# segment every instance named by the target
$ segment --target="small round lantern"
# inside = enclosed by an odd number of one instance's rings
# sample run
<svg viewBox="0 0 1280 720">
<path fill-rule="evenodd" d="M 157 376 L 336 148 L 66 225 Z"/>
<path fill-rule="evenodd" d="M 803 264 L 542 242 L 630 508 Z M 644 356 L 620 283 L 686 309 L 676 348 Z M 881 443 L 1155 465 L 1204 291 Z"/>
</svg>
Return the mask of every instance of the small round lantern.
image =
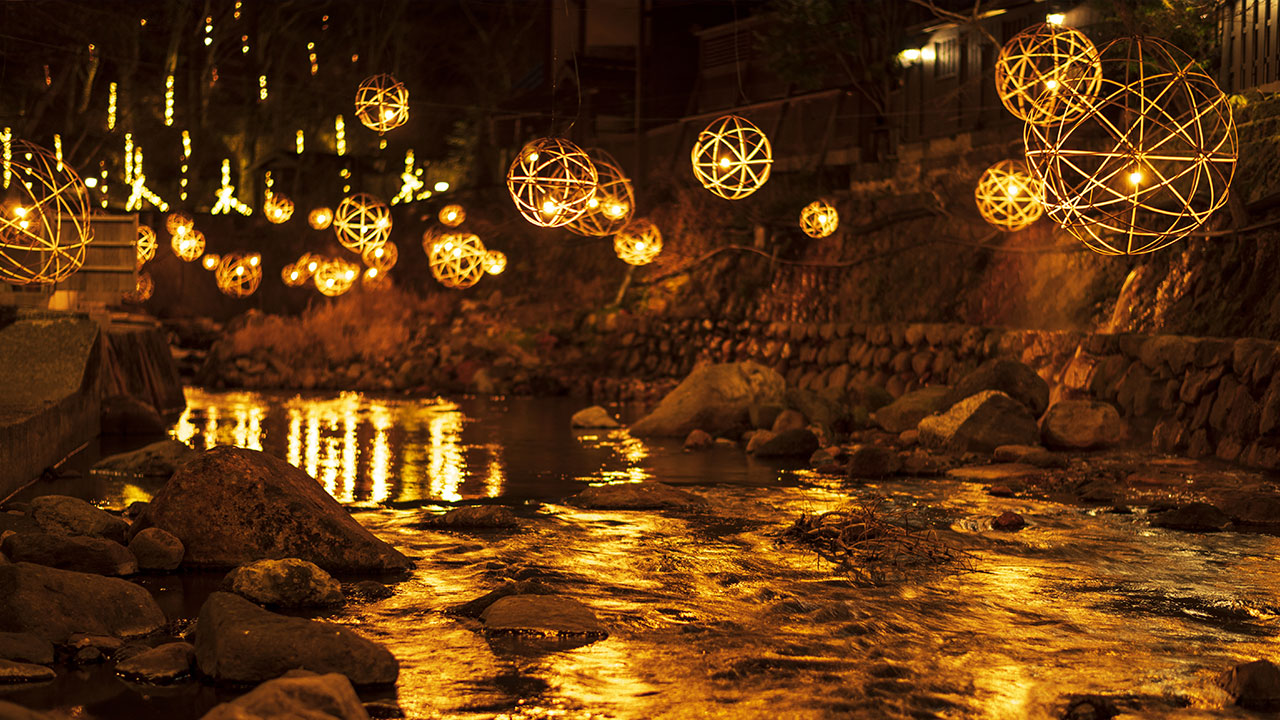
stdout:
<svg viewBox="0 0 1280 720">
<path fill-rule="evenodd" d="M 363 254 L 366 249 L 386 242 L 392 229 L 392 218 L 388 206 L 375 196 L 365 193 L 359 193 L 344 198 L 337 208 L 332 224 L 339 241 L 344 247 L 359 254 Z"/>
<path fill-rule="evenodd" d="M 633 222 L 626 228 L 614 236 L 614 248 L 617 255 L 620 259 L 629 264 L 638 266 L 650 263 L 660 252 L 662 248 L 662 239 L 659 228 L 647 219 L 641 219 Z"/>
<path fill-rule="evenodd" d="M 136 242 L 136 249 L 137 265 L 140 266 L 153 259 L 157 248 L 157 237 L 155 231 L 150 227 L 146 225 L 138 225 L 138 236 Z"/>
<path fill-rule="evenodd" d="M 204 253 L 205 245 L 205 238 L 201 231 L 190 228 L 184 230 L 179 234 L 175 234 L 171 239 L 171 246 L 174 253 L 179 259 L 189 263 L 196 260 Z"/>
<path fill-rule="evenodd" d="M 700 133 L 692 150 L 691 157 L 694 174 L 704 187 L 722 198 L 736 200 L 749 196 L 761 187 L 769 178 L 773 161 L 771 146 L 767 136 L 751 122 L 737 115 L 728 115 L 715 120 Z"/>
<path fill-rule="evenodd" d="M 360 276 L 360 269 L 357 265 L 340 258 L 331 258 L 321 262 L 313 275 L 313 281 L 318 291 L 327 296 L 333 297 L 341 295 L 350 290 Z"/>
<path fill-rule="evenodd" d="M 202 267 L 206 270 L 213 271 L 219 267 L 221 260 L 221 256 L 213 253 L 206 253 L 200 259 Z"/>
<path fill-rule="evenodd" d="M 632 185 L 616 160 L 603 149 L 593 148 L 588 153 L 597 170 L 598 180 L 596 193 L 588 203 L 587 211 L 565 227 L 578 235 L 602 237 L 616 233 L 627 225 L 634 215 L 635 203 Z"/>
<path fill-rule="evenodd" d="M 305 253 L 295 264 L 298 269 L 303 273 L 306 278 L 311 278 L 327 260 L 319 255 L 311 253 Z"/>
<path fill-rule="evenodd" d="M 975 189 L 975 202 L 980 213 L 986 221 L 999 229 L 1012 232 L 1026 227 L 1035 222 L 1043 213 L 1042 195 L 1043 191 L 1042 185 L 1030 172 L 1023 161 L 1003 160 L 993 165 L 983 172 Z"/>
<path fill-rule="evenodd" d="M 441 209 L 438 216 L 439 222 L 444 225 L 450 227 L 456 227 L 465 221 L 466 215 L 465 209 L 460 205 L 454 204 L 450 204 Z"/>
<path fill-rule="evenodd" d="M 365 265 L 371 268 L 377 268 L 384 273 L 394 267 L 398 260 L 398 248 L 394 242 L 388 241 L 383 244 L 366 248 L 362 256 Z"/>
<path fill-rule="evenodd" d="M 262 279 L 262 271 L 259 263 L 252 262 L 250 257 L 237 253 L 229 253 L 222 257 L 215 272 L 215 279 L 218 289 L 225 294 L 232 297 L 241 298 L 251 296 L 258 288 Z"/>
<path fill-rule="evenodd" d="M 292 217 L 294 210 L 294 204 L 290 199 L 283 195 L 273 193 L 264 201 L 263 211 L 268 221 L 274 224 L 280 224 L 286 222 Z"/>
<path fill-rule="evenodd" d="M 485 273 L 492 275 L 499 275 L 504 271 L 507 265 L 507 257 L 503 252 L 496 250 L 492 250 L 487 252 L 482 265 Z"/>
<path fill-rule="evenodd" d="M 575 144 L 565 139 L 549 137 L 535 140 L 524 146 L 510 167 L 507 178 L 508 189 L 518 210 L 532 224 L 542 227 L 560 227 L 572 222 L 586 212 L 597 189 L 598 173 L 590 157 Z"/>
<path fill-rule="evenodd" d="M 824 200 L 817 200 L 803 207 L 800 216 L 800 227 L 809 236 L 815 238 L 825 238 L 834 233 L 838 226 L 838 213 L 835 207 Z"/>
<path fill-rule="evenodd" d="M 182 212 L 175 212 L 169 214 L 166 219 L 166 228 L 170 234 L 176 236 L 184 234 L 194 229 L 194 222 L 190 215 Z"/>
<path fill-rule="evenodd" d="M 295 264 L 288 264 L 282 269 L 281 276 L 282 280 L 287 287 L 299 287 L 306 283 L 310 275 Z"/>
<path fill-rule="evenodd" d="M 442 284 L 453 289 L 464 289 L 475 285 L 484 274 L 484 263 L 488 253 L 479 237 L 473 234 L 446 234 L 436 239 L 429 254 L 429 263 L 432 274 Z"/>
<path fill-rule="evenodd" d="M 1087 36 L 1077 30 L 1052 23 L 1044 23 L 1030 27 L 1013 37 L 1002 49 L 996 61 L 995 80 L 997 92 L 1002 102 L 1011 113 L 1023 121 L 1035 124 L 1073 121 L 1088 111 L 1091 99 L 1098 91 L 1102 77 L 1102 70 L 1097 49 Z"/>
<path fill-rule="evenodd" d="M 309 214 L 308 221 L 312 229 L 323 230 L 329 227 L 333 219 L 333 213 L 331 209 L 327 207 L 314 208 Z"/>
<path fill-rule="evenodd" d="M 390 286 L 390 277 L 389 273 L 376 267 L 368 267 L 363 273 L 361 277 L 362 286 L 372 289 L 384 289 Z"/>
<path fill-rule="evenodd" d="M 129 302 L 136 303 L 140 303 L 145 302 L 153 296 L 154 290 L 154 281 L 148 272 L 140 272 L 137 277 L 134 290 L 124 294 L 124 299 Z"/>
<path fill-rule="evenodd" d="M 18 139 L 10 143 L 11 160 L 6 157 L 12 181 L 0 204 L 0 279 L 15 285 L 50 284 L 62 281 L 78 270 L 84 263 L 87 244 L 93 239 L 88 221 L 89 207 L 87 190 L 75 171 L 42 148 Z"/>
<path fill-rule="evenodd" d="M 1089 99 L 1087 111 L 1072 121 L 1046 125 L 1026 124 L 1024 131 L 1027 162 L 1034 176 L 1044 184 L 1044 204 L 1048 215 L 1091 249 L 1102 254 L 1123 255 L 1147 253 L 1166 247 L 1202 227 L 1212 214 L 1225 204 L 1238 157 L 1238 140 L 1230 103 L 1213 79 L 1197 70 L 1197 62 L 1172 44 L 1155 38 L 1129 37 L 1113 41 L 1101 50 L 1102 78 L 1098 92 Z"/>
<path fill-rule="evenodd" d="M 409 110 L 409 94 L 405 85 L 388 74 L 379 74 L 366 79 L 360 85 L 357 91 L 355 102 L 355 112 L 361 123 L 372 130 L 382 133 L 398 127 L 407 122 Z"/>
</svg>

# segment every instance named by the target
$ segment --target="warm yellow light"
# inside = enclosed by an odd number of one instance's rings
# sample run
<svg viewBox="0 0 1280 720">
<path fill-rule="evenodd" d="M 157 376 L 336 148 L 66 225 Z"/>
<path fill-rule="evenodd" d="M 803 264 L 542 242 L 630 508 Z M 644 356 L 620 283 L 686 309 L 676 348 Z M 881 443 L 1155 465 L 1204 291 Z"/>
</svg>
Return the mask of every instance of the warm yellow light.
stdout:
<svg viewBox="0 0 1280 720">
<path fill-rule="evenodd" d="M 116 82 L 111 82 L 109 86 L 108 111 L 107 124 L 108 130 L 113 130 L 116 122 L 118 91 L 118 86 Z"/>
<path fill-rule="evenodd" d="M 1046 22 L 1051 25 L 1062 25 L 1065 20 L 1065 14 L 1061 13 L 1051 13 L 1046 16 Z"/>
<path fill-rule="evenodd" d="M 901 51 L 900 56 L 904 61 L 913 62 L 919 59 L 921 55 L 920 49 L 911 48 Z"/>
<path fill-rule="evenodd" d="M 659 229 L 651 221 L 644 219 L 639 219 L 634 221 L 614 236 L 614 246 L 615 252 L 620 259 L 629 264 L 638 266 L 648 264 L 662 251 L 662 238 Z"/>
<path fill-rule="evenodd" d="M 1050 91 L 1055 91 L 1058 86 L 1058 81 L 1055 79 L 1048 79 L 1045 83 L 1046 88 Z"/>
<path fill-rule="evenodd" d="M 218 255 L 212 254 L 206 254 L 201 261 L 203 267 L 207 270 L 213 270 L 219 263 L 220 259 Z"/>
<path fill-rule="evenodd" d="M 1129 181 L 1134 185 L 1138 185 L 1143 181 L 1144 177 L 1142 171 L 1134 171 L 1129 174 Z"/>
<path fill-rule="evenodd" d="M 379 74 L 366 79 L 359 86 L 355 100 L 355 114 L 362 124 L 371 129 L 381 133 L 397 128 L 407 122 L 409 113 L 409 94 L 405 85 L 388 74 Z"/>
<path fill-rule="evenodd" d="M 730 158 L 726 157 L 722 157 L 718 163 L 721 168 L 728 168 L 731 164 Z"/>
<path fill-rule="evenodd" d="M 920 59 L 927 61 L 933 61 L 936 57 L 936 50 L 931 46 L 927 46 L 920 49 Z"/>
<path fill-rule="evenodd" d="M 332 221 L 332 212 L 326 207 L 314 208 L 309 215 L 308 220 L 309 224 L 315 229 L 320 230 L 326 229 Z"/>
<path fill-rule="evenodd" d="M 1016 197 L 1020 193 L 1021 189 L 1020 185 L 1015 182 L 1010 182 L 1006 190 L 1007 196 L 1011 198 Z"/>
<path fill-rule="evenodd" d="M 26 216 L 27 212 L 26 208 L 20 205 L 13 207 L 13 214 L 16 216 L 21 218 Z"/>
<path fill-rule="evenodd" d="M 437 192 L 443 192 L 447 191 L 450 187 L 449 183 L 445 181 L 439 181 L 434 184 L 433 188 Z"/>
<path fill-rule="evenodd" d="M 691 153 L 692 171 L 703 187 L 722 198 L 730 200 L 740 200 L 757 191 L 769 178 L 773 161 L 771 145 L 766 135 L 750 121 L 738 115 L 725 115 L 711 122 L 699 133 Z"/>
<path fill-rule="evenodd" d="M 345 155 L 346 151 L 345 125 L 343 116 L 340 114 L 335 117 L 335 148 L 336 154 L 340 156 Z"/>
<path fill-rule="evenodd" d="M 303 154 L 304 150 L 304 135 L 303 130 L 300 129 L 296 131 L 296 154 Z"/>
<path fill-rule="evenodd" d="M 547 200 L 542 205 L 542 210 L 545 214 L 550 215 L 554 214 L 555 210 L 555 204 L 551 201 Z"/>
<path fill-rule="evenodd" d="M 173 75 L 167 75 L 166 80 L 164 122 L 164 126 L 172 126 L 174 115 L 174 85 L 175 79 Z"/>
</svg>

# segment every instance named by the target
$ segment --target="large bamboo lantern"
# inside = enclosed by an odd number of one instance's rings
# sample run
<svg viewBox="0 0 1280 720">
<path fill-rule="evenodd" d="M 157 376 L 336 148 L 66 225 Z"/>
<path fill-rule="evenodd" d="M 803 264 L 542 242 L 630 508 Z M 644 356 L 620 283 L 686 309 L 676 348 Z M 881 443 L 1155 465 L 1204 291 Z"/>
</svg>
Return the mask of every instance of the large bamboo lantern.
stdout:
<svg viewBox="0 0 1280 720">
<path fill-rule="evenodd" d="M 158 245 L 156 233 L 152 228 L 146 225 L 138 225 L 138 236 L 136 242 L 136 247 L 137 265 L 140 266 L 153 259 Z"/>
<path fill-rule="evenodd" d="M 1100 51 L 1103 76 L 1098 94 L 1090 101 L 1088 111 L 1073 121 L 1046 125 L 1026 124 L 1024 134 L 1027 162 L 1034 176 L 1044 184 L 1044 201 L 1047 214 L 1097 253 L 1118 255 L 1141 254 L 1164 248 L 1202 227 L 1212 214 L 1226 202 L 1238 155 L 1237 134 L 1229 102 L 1212 78 L 1198 71 L 1195 61 L 1170 43 L 1154 38 L 1133 37 L 1115 40 Z"/>
<path fill-rule="evenodd" d="M 225 294 L 232 297 L 243 298 L 251 295 L 259 288 L 262 278 L 262 273 L 260 262 L 255 262 L 252 257 L 237 253 L 228 253 L 222 257 L 215 271 L 215 279 L 218 289 Z"/>
<path fill-rule="evenodd" d="M 1098 92 L 1102 78 L 1102 71 L 1097 48 L 1082 32 L 1054 23 L 1043 23 L 1028 28 L 1012 38 L 1002 49 L 997 59 L 995 70 L 996 89 L 1001 101 L 1012 114 L 1026 122 L 1037 124 L 1075 120 L 1088 111 L 1091 99 Z"/>
<path fill-rule="evenodd" d="M 647 219 L 639 219 L 630 224 L 627 228 L 616 234 L 614 240 L 614 246 L 615 252 L 620 259 L 629 264 L 638 266 L 648 264 L 662 251 L 662 236 L 657 226 Z"/>
<path fill-rule="evenodd" d="M 634 216 L 635 202 L 632 184 L 615 158 L 603 149 L 594 148 L 587 151 L 597 170 L 598 180 L 596 193 L 588 202 L 587 210 L 575 220 L 566 225 L 567 229 L 579 235 L 602 237 L 614 234 L 626 226 Z"/>
<path fill-rule="evenodd" d="M 749 196 L 761 187 L 769 178 L 773 161 L 771 146 L 767 136 L 751 122 L 737 115 L 726 115 L 714 121 L 700 133 L 692 150 L 691 157 L 694 174 L 704 187 L 722 198 L 736 200 Z"/>
<path fill-rule="evenodd" d="M 84 263 L 87 244 L 93 239 L 89 224 L 88 190 L 73 169 L 44 149 L 17 139 L 6 148 L 11 157 L 6 157 L 7 171 L 13 176 L 0 204 L 0 279 L 15 285 L 50 284 L 62 281 L 78 270 Z"/>
<path fill-rule="evenodd" d="M 387 241 L 392 228 L 392 220 L 390 210 L 386 204 L 374 196 L 366 193 L 359 193 L 344 198 L 337 208 L 332 223 L 339 242 L 349 250 L 361 254 L 368 248 L 383 244 Z"/>
<path fill-rule="evenodd" d="M 429 253 L 429 263 L 432 274 L 442 284 L 453 289 L 464 289 L 475 285 L 485 273 L 484 264 L 487 257 L 487 252 L 479 237 L 473 234 L 456 233 L 442 235 L 436 238 Z"/>
<path fill-rule="evenodd" d="M 394 242 L 388 241 L 384 244 L 367 248 L 362 255 L 362 259 L 367 267 L 379 269 L 380 273 L 384 273 L 394 267 L 398 260 L 398 248 Z"/>
<path fill-rule="evenodd" d="M 1041 183 L 1030 172 L 1024 162 L 1013 160 L 1003 160 L 991 166 L 984 171 L 975 189 L 975 202 L 980 213 L 986 221 L 999 229 L 1012 232 L 1027 227 L 1041 217 L 1043 210 L 1041 199 L 1043 191 Z"/>
<path fill-rule="evenodd" d="M 330 297 L 342 295 L 351 289 L 360 276 L 360 269 L 358 265 L 341 258 L 330 258 L 321 260 L 312 278 L 317 290 L 323 294 Z"/>
<path fill-rule="evenodd" d="M 398 127 L 407 122 L 409 111 L 409 94 L 405 85 L 388 74 L 379 74 L 366 79 L 358 87 L 355 102 L 355 112 L 361 123 L 372 130 L 382 133 Z"/>
<path fill-rule="evenodd" d="M 192 262 L 198 259 L 204 253 L 206 242 L 202 231 L 190 229 L 174 235 L 171 239 L 171 247 L 175 255 L 181 260 L 188 262 Z"/>
<path fill-rule="evenodd" d="M 830 236 L 837 229 L 839 220 L 836 208 L 825 200 L 815 200 L 802 209 L 799 220 L 801 229 L 809 236 L 815 238 L 824 238 Z"/>
<path fill-rule="evenodd" d="M 465 221 L 466 215 L 465 209 L 461 205 L 451 204 L 442 208 L 438 215 L 439 222 L 444 225 L 450 227 L 457 227 Z"/>
<path fill-rule="evenodd" d="M 281 224 L 288 221 L 292 217 L 295 207 L 293 202 L 286 196 L 275 193 L 271 193 L 265 200 L 263 208 L 264 213 L 268 221 L 274 224 Z"/>
<path fill-rule="evenodd" d="M 598 181 L 597 169 L 588 155 L 575 144 L 562 138 L 549 137 L 532 141 L 523 147 L 510 167 L 507 179 L 508 189 L 518 210 L 532 224 L 543 227 L 560 227 L 572 222 L 588 210 L 590 201 L 595 197 Z"/>
</svg>

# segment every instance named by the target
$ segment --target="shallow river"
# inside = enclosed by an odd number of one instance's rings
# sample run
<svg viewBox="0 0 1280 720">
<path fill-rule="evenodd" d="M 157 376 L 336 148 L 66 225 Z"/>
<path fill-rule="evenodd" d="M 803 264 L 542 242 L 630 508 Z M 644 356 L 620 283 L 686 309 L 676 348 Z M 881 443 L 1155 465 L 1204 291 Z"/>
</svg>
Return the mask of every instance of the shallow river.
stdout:
<svg viewBox="0 0 1280 720">
<path fill-rule="evenodd" d="M 900 479 L 858 486 L 748 459 L 735 447 L 688 455 L 675 443 L 639 442 L 622 431 L 570 431 L 568 417 L 578 407 L 567 399 L 399 400 L 354 395 L 305 397 L 194 391 L 173 435 L 200 448 L 223 442 L 263 449 L 307 470 L 378 535 L 418 559 L 418 568 L 387 600 L 351 604 L 331 617 L 389 645 L 402 664 L 396 690 L 366 694 L 366 699 L 395 697 L 409 718 L 1057 718 L 1076 695 L 1106 695 L 1130 717 L 1257 717 L 1226 705 L 1212 677 L 1237 661 L 1280 656 L 1280 582 L 1276 562 L 1280 539 L 1265 535 L 1180 533 L 1151 528 L 1141 512 L 1127 516 L 1033 500 L 991 498 L 982 486 L 947 480 Z M 797 516 L 881 498 L 889 509 L 912 510 L 938 528 L 940 541 L 971 554 L 968 571 L 936 572 L 880 587 L 859 587 L 812 552 L 778 536 Z M 488 643 L 475 622 L 444 611 L 493 589 L 504 578 L 537 578 L 592 607 L 609 628 L 609 638 L 578 647 L 551 649 Z M 129 686 L 101 668 L 61 672 L 58 681 L 42 688 L 0 690 L 0 696 L 31 706 L 67 708 L 80 718 L 192 719 L 232 692 L 193 683 L 160 689 Z M 650 480 L 685 485 L 711 502 L 703 513 L 577 510 L 560 502 L 587 484 Z M 516 505 L 524 525 L 518 531 L 454 534 L 412 528 L 421 512 L 488 498 Z M 172 618 L 191 617 L 219 577 L 185 573 L 146 580 Z M 34 492 L 75 492 L 117 507 L 149 496 L 158 488 L 114 477 L 44 482 Z M 1031 525 L 1018 533 L 992 532 L 988 520 L 1006 509 L 1022 513 Z"/>
</svg>

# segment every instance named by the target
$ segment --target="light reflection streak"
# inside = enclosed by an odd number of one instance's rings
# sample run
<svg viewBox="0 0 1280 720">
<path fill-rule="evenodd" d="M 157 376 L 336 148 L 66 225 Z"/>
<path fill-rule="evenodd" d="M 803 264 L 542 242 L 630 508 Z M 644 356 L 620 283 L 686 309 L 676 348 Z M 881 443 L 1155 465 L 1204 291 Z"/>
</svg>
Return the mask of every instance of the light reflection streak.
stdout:
<svg viewBox="0 0 1280 720">
<path fill-rule="evenodd" d="M 431 495 L 448 501 L 459 501 L 462 496 L 458 491 L 464 478 L 466 465 L 465 458 L 461 450 L 460 433 L 462 428 L 461 413 L 456 411 L 450 412 L 443 412 L 432 418 L 429 424 L 430 442 L 430 453 L 429 466 Z"/>
</svg>

